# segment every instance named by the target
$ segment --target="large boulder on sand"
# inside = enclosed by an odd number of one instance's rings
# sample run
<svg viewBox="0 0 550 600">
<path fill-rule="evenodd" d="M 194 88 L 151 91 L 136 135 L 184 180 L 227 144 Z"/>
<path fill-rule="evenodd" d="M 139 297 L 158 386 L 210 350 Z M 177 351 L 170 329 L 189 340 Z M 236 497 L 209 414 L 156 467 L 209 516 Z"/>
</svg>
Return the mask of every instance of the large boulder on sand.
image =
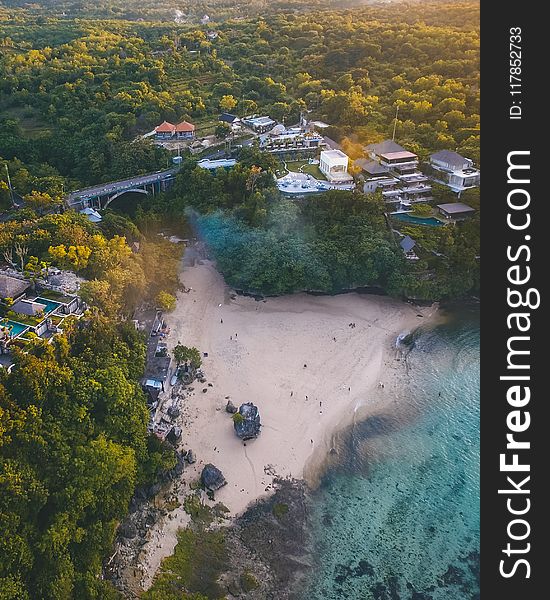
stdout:
<svg viewBox="0 0 550 600">
<path fill-rule="evenodd" d="M 182 435 L 182 431 L 180 427 L 175 426 L 170 429 L 170 430 L 166 436 L 166 440 L 170 443 L 174 445 L 176 445 L 179 440 L 180 440 Z"/>
<path fill-rule="evenodd" d="M 203 469 L 201 475 L 201 481 L 205 488 L 211 491 L 215 491 L 226 485 L 227 482 L 224 477 L 221 471 L 216 467 L 212 464 L 208 463 Z"/>
<path fill-rule="evenodd" d="M 251 403 L 246 403 L 241 405 L 238 412 L 234 417 L 234 426 L 236 434 L 240 439 L 245 440 L 256 438 L 260 432 L 261 425 L 259 412 L 257 407 Z"/>
</svg>

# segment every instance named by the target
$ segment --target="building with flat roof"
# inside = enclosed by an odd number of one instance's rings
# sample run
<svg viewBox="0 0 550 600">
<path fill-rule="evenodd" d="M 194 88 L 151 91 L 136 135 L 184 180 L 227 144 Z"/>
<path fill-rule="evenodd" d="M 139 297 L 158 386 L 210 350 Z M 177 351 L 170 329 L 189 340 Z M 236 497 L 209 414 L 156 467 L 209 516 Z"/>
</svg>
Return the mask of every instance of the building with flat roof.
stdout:
<svg viewBox="0 0 550 600">
<path fill-rule="evenodd" d="M 459 202 L 455 202 L 451 203 L 447 203 L 436 205 L 440 212 L 445 218 L 455 220 L 462 220 L 467 218 L 471 216 L 475 213 L 475 209 L 463 203 Z"/>
<path fill-rule="evenodd" d="M 323 150 L 320 155 L 320 159 L 319 168 L 326 177 L 329 182 L 336 182 L 345 183 L 353 180 L 352 176 L 347 172 L 349 160 L 349 158 L 345 153 L 340 150 Z"/>
<path fill-rule="evenodd" d="M 211 170 L 215 170 L 219 168 L 223 168 L 228 169 L 234 167 L 237 163 L 237 159 L 220 159 L 214 160 L 204 159 L 197 162 L 197 166 L 204 169 Z"/>
<path fill-rule="evenodd" d="M 300 155 L 307 156 L 312 156 L 316 154 L 320 148 L 325 147 L 323 137 L 315 131 L 308 131 L 301 127 L 295 127 L 287 129 L 282 125 L 276 125 L 270 132 L 260 137 L 260 148 L 265 151 L 275 154 L 281 157 L 286 156 L 294 158 Z"/>
<path fill-rule="evenodd" d="M 242 119 L 243 124 L 249 127 L 257 133 L 265 133 L 271 130 L 277 124 L 274 120 L 267 116 L 253 116 Z"/>
<path fill-rule="evenodd" d="M 443 150 L 430 155 L 426 170 L 431 179 L 448 187 L 458 194 L 467 189 L 473 188 L 480 185 L 480 171 L 473 166 L 473 161 L 460 155 L 453 151 L 447 150 Z"/>
</svg>

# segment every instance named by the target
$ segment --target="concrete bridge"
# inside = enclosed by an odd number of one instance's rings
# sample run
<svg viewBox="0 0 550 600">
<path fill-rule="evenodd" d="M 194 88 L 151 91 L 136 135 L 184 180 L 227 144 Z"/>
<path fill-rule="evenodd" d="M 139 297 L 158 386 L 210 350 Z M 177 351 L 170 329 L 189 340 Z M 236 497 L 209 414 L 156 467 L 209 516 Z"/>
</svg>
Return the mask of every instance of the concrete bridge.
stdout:
<svg viewBox="0 0 550 600">
<path fill-rule="evenodd" d="M 172 168 L 167 170 L 149 174 L 137 176 L 120 181 L 105 183 L 72 192 L 65 198 L 66 205 L 70 208 L 80 210 L 88 207 L 101 210 L 106 208 L 114 200 L 123 194 L 129 192 L 154 195 L 165 190 L 172 185 L 178 168 Z"/>
</svg>

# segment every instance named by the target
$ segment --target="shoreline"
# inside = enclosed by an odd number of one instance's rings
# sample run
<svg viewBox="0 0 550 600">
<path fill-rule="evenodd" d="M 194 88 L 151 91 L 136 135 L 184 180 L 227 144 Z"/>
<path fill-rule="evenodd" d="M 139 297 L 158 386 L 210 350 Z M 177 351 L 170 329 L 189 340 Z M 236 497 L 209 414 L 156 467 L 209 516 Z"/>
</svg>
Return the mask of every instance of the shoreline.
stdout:
<svg viewBox="0 0 550 600">
<path fill-rule="evenodd" d="M 275 479 L 303 480 L 314 490 L 327 466 L 338 459 L 335 439 L 355 421 L 392 409 L 391 383 L 402 364 L 396 344 L 397 336 L 432 321 L 437 308 L 420 307 L 384 296 L 351 292 L 335 296 L 320 296 L 303 293 L 259 300 L 235 294 L 227 285 L 210 261 L 202 261 L 195 266 L 185 268 L 179 276 L 188 291 L 179 293 L 176 310 L 165 316 L 171 330 L 167 341 L 170 352 L 178 342 L 198 348 L 205 355 L 202 367 L 207 383 L 194 382 L 180 404 L 181 414 L 177 420 L 184 431 L 178 449 L 192 449 L 197 459 L 195 464 L 187 466 L 181 480 L 174 483 L 168 495 L 180 505 L 152 526 L 139 558 L 139 588 L 148 589 L 163 558 L 172 554 L 177 541 L 177 531 L 189 525 L 189 516 L 183 508 L 183 501 L 192 490 L 205 464 L 212 463 L 221 469 L 228 483 L 215 493 L 215 503 L 222 502 L 229 510 L 229 517 L 233 523 L 254 503 L 275 492 Z M 235 436 L 230 415 L 224 409 L 229 398 L 237 406 L 244 402 L 254 402 L 259 408 L 262 420 L 262 431 L 257 439 L 244 443 Z M 172 402 L 169 388 L 164 396 L 162 408 L 165 412 Z M 204 504 L 215 504 L 202 494 Z"/>
</svg>

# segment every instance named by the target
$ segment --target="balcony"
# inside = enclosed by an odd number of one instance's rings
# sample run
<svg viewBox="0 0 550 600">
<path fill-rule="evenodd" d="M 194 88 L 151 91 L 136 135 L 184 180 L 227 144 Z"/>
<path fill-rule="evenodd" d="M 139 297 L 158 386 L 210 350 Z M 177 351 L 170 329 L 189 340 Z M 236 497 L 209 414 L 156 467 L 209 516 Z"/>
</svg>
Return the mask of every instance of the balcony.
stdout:
<svg viewBox="0 0 550 600">
<path fill-rule="evenodd" d="M 399 162 L 395 162 L 387 161 L 381 158 L 380 163 L 381 165 L 389 169 L 396 170 L 401 170 L 416 169 L 418 166 L 418 160 L 412 160 Z"/>
<path fill-rule="evenodd" d="M 394 189 L 392 190 L 384 190 L 383 189 L 382 194 L 384 198 L 391 198 L 401 196 L 404 192 L 400 189 Z"/>
<path fill-rule="evenodd" d="M 421 185 L 413 185 L 403 186 L 402 190 L 407 194 L 417 194 L 425 192 L 431 191 L 431 186 L 429 185 L 419 184 Z"/>
<path fill-rule="evenodd" d="M 425 196 L 421 197 L 411 198 L 409 200 L 410 205 L 418 203 L 429 202 L 433 200 L 433 196 Z"/>
<path fill-rule="evenodd" d="M 399 178 L 402 182 L 406 184 L 411 183 L 420 183 L 428 181 L 428 177 L 423 174 L 419 172 L 414 172 L 416 173 L 406 174 L 400 175 Z"/>
</svg>

